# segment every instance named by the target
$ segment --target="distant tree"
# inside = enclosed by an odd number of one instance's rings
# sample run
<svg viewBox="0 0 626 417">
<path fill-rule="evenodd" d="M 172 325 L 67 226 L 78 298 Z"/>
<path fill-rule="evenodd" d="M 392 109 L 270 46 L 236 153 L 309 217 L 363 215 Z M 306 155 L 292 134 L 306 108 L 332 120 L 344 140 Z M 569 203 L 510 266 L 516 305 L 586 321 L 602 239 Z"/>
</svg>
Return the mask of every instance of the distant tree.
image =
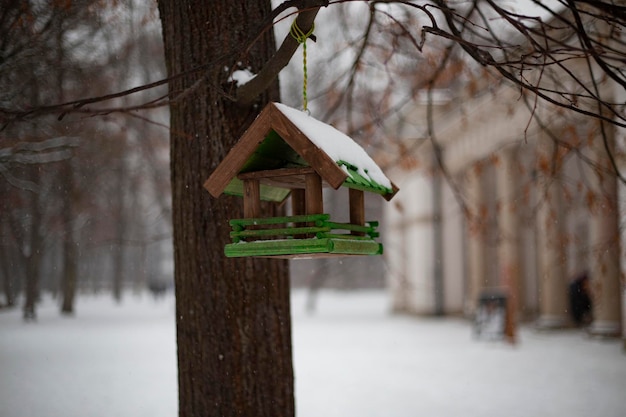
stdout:
<svg viewBox="0 0 626 417">
<path fill-rule="evenodd" d="M 42 271 L 42 264 L 59 236 L 63 237 L 65 250 L 70 250 L 77 245 L 72 240 L 73 219 L 66 214 L 72 211 L 75 192 L 72 179 L 71 149 L 78 144 L 79 129 L 74 125 L 43 119 L 6 127 L 2 130 L 0 148 L 6 156 L 1 162 L 3 178 L 10 186 L 4 188 L 5 195 L 11 202 L 4 214 L 13 227 L 13 243 L 17 248 L 25 273 L 24 319 L 36 318 L 35 304 L 39 296 L 41 275 L 51 278 L 49 271 Z M 46 4 L 36 2 L 8 1 L 4 3 L 0 21 L 0 31 L 3 40 L 0 44 L 0 103 L 9 103 L 17 108 L 26 108 L 46 103 L 63 101 L 86 73 L 75 60 L 75 50 L 81 48 L 81 43 L 70 39 L 72 32 L 81 31 L 87 35 L 98 29 L 98 21 L 87 3 L 78 6 L 65 2 Z M 76 269 L 77 258 L 66 252 L 60 266 L 70 276 L 65 278 L 63 311 L 71 309 L 72 296 L 67 292 L 75 289 L 73 273 Z M 65 216 L 61 216 L 64 207 Z"/>
<path fill-rule="evenodd" d="M 41 289 L 62 290 L 61 313 L 72 314 L 74 296 L 81 272 L 90 269 L 81 264 L 81 253 L 99 252 L 97 263 L 106 263 L 104 245 L 122 248 L 118 252 L 130 250 L 124 241 L 111 234 L 118 222 L 105 214 L 112 213 L 134 225 L 134 234 L 144 236 L 142 229 L 147 226 L 140 211 L 117 203 L 111 195 L 139 199 L 139 192 L 131 193 L 130 186 L 137 183 L 141 174 L 137 160 L 146 153 L 138 145 L 122 147 L 129 139 L 139 137 L 151 121 L 142 118 L 126 121 L 112 115 L 95 119 L 91 118 L 53 115 L 8 124 L 4 112 L 0 119 L 0 175 L 3 206 L 1 260 L 7 298 L 14 302 L 17 289 L 24 288 L 29 318 L 34 315 L 34 303 Z M 162 76 L 163 65 L 154 59 L 154 53 L 161 56 L 160 39 L 155 32 L 134 33 L 132 28 L 150 26 L 152 11 L 129 1 L 110 3 L 94 1 L 49 2 L 3 1 L 0 25 L 0 107 L 26 112 L 49 103 L 62 102 L 87 88 L 97 94 L 108 90 L 114 79 L 116 88 L 124 88 L 130 83 Z M 114 169 L 115 161 L 131 160 L 133 171 L 123 172 Z M 128 256 L 114 282 L 130 267 L 138 268 L 138 263 Z M 167 204 L 168 187 L 151 193 L 159 195 L 161 205 Z M 106 188 L 120 175 L 125 176 L 123 187 Z M 165 135 L 166 130 L 152 131 L 152 142 Z M 167 168 L 161 160 L 155 160 L 154 172 Z M 107 229 L 107 234 L 86 233 L 91 228 Z M 13 278 L 23 276 L 26 285 L 20 286 Z M 139 74 L 134 81 L 125 78 L 130 73 Z M 123 237 L 132 241 L 135 237 L 128 232 Z M 131 60 L 135 69 L 131 70 L 126 62 Z M 99 226 L 107 221 L 112 221 L 110 226 Z M 128 208 L 120 214 L 114 210 Z"/>
</svg>

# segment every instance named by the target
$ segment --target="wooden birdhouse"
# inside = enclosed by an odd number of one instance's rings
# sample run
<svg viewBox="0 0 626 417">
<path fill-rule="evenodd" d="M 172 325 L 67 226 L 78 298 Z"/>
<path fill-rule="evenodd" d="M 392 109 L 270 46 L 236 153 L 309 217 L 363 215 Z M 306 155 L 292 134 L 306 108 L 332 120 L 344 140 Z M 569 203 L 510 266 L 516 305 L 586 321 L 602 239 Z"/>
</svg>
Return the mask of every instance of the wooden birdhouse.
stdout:
<svg viewBox="0 0 626 417">
<path fill-rule="evenodd" d="M 365 222 L 364 192 L 375 193 L 390 201 L 398 189 L 359 145 L 346 135 L 300 111 L 279 103 L 270 103 L 263 110 L 203 185 L 215 198 L 224 193 L 243 197 L 244 218 L 230 220 L 232 242 L 224 248 L 227 257 L 255 256 L 289 258 L 304 258 L 352 255 L 373 255 L 382 253 L 382 245 L 375 241 L 377 222 Z M 322 187 L 347 187 L 349 191 L 349 223 L 334 223 L 328 214 L 324 213 Z M 291 195 L 292 216 L 269 218 L 260 218 L 260 201 L 282 202 Z"/>
</svg>

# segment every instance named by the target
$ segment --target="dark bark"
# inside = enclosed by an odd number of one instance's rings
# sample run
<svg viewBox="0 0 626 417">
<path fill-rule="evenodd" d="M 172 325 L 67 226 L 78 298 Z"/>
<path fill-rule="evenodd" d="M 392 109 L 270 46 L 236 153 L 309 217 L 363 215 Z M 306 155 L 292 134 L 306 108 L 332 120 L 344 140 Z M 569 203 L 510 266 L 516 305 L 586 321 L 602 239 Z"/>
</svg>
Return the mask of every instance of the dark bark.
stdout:
<svg viewBox="0 0 626 417">
<path fill-rule="evenodd" d="M 0 218 L 0 274 L 2 277 L 2 286 L 5 297 L 5 307 L 11 307 L 15 306 L 16 286 L 17 278 L 19 272 L 16 265 L 18 261 L 15 253 L 14 246 L 11 241 L 11 232 L 8 215 L 9 209 L 7 201 L 10 197 L 3 183 L 4 187 L 0 185 L 0 199 L 6 199 L 0 205 L 0 209 L 5 215 Z"/>
<path fill-rule="evenodd" d="M 76 237 L 74 231 L 74 212 L 73 208 L 74 202 L 74 176 L 72 166 L 72 161 L 68 160 L 63 163 L 63 176 L 65 193 L 64 198 L 64 208 L 63 212 L 65 232 L 63 247 L 63 264 L 62 287 L 62 295 L 63 299 L 61 307 L 61 313 L 65 315 L 72 315 L 74 312 L 74 304 L 77 282 L 77 270 L 78 258 Z"/>
<path fill-rule="evenodd" d="M 23 307 L 23 317 L 25 321 L 36 320 L 36 305 L 39 295 L 40 268 L 43 248 L 43 238 L 40 230 L 43 216 L 39 193 L 32 193 L 30 197 L 30 215 L 29 242 L 22 248 L 26 262 L 25 287 L 25 297 Z M 40 167 L 36 166 L 32 168 L 32 182 L 38 184 L 40 180 Z"/>
<path fill-rule="evenodd" d="M 171 106 L 171 179 L 172 185 L 179 387 L 179 416 L 294 416 L 288 270 L 286 261 L 224 258 L 223 248 L 229 239 L 228 219 L 242 216 L 242 201 L 229 197 L 212 198 L 201 186 L 267 101 L 278 98 L 277 82 L 252 105 L 241 106 L 226 100 L 215 89 L 226 82 L 227 73 L 221 64 L 201 75 L 190 75 L 172 80 L 169 85 L 171 94 L 195 88 Z M 163 28 L 166 63 L 170 75 L 178 74 L 221 57 L 227 52 L 242 46 L 270 10 L 269 0 L 251 0 L 247 2 L 186 0 L 160 0 L 159 7 Z M 267 31 L 245 57 L 243 64 L 255 72 L 270 58 L 275 48 L 272 33 Z M 275 208 L 264 207 L 265 215 L 274 212 Z M 230 68 L 236 62 L 224 62 Z"/>
<path fill-rule="evenodd" d="M 15 306 L 15 295 L 16 291 L 15 284 L 15 279 L 14 277 L 17 273 L 17 271 L 11 271 L 9 264 L 9 258 L 8 256 L 10 248 L 6 246 L 0 250 L 0 273 L 2 276 L 2 284 L 3 290 L 5 297 L 5 307 L 11 307 Z"/>
<path fill-rule="evenodd" d="M 126 211 L 125 199 L 127 168 L 124 158 L 124 149 L 123 142 L 121 142 L 116 177 L 116 204 L 113 217 L 115 224 L 116 231 L 115 235 L 116 241 L 112 256 L 113 260 L 112 293 L 114 300 L 119 303 L 122 299 L 122 293 L 124 278 L 125 250 L 124 243 L 125 236 L 128 224 L 128 215 Z"/>
</svg>

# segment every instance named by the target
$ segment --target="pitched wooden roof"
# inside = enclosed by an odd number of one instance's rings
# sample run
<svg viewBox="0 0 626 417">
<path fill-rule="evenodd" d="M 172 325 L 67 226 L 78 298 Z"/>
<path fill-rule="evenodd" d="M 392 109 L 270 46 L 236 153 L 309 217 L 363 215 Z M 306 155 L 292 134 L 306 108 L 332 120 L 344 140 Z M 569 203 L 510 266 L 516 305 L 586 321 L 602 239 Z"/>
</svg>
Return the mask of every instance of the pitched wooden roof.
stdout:
<svg viewBox="0 0 626 417">
<path fill-rule="evenodd" d="M 389 181 L 387 186 L 379 184 L 356 166 L 344 161 L 336 161 L 322 148 L 311 139 L 313 133 L 309 130 L 308 137 L 286 113 L 297 111 L 280 104 L 270 103 L 263 110 L 203 185 L 215 198 L 224 193 L 242 195 L 242 180 L 249 176 L 262 177 L 261 186 L 261 195 L 264 200 L 281 201 L 286 198 L 292 188 L 304 188 L 304 174 L 313 170 L 319 174 L 325 184 L 335 189 L 343 185 L 382 194 L 388 201 L 399 189 Z M 364 152 L 357 144 L 353 144 L 359 151 Z M 311 118 L 316 125 L 322 123 Z M 326 128 L 335 129 L 325 124 Z"/>
</svg>

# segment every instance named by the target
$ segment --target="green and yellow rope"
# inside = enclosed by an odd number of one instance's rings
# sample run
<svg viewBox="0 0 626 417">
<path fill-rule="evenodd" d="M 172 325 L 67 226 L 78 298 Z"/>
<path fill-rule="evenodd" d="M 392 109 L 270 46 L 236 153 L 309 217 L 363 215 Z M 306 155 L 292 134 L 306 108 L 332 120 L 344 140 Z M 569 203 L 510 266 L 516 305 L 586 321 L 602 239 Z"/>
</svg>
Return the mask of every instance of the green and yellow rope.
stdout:
<svg viewBox="0 0 626 417">
<path fill-rule="evenodd" d="M 307 66 L 307 55 L 306 42 L 309 37 L 313 34 L 315 26 L 314 27 L 314 23 L 306 34 L 297 24 L 297 18 L 293 23 L 290 30 L 291 35 L 298 43 L 303 45 L 303 111 L 308 112 L 307 85 L 308 81 Z"/>
</svg>

